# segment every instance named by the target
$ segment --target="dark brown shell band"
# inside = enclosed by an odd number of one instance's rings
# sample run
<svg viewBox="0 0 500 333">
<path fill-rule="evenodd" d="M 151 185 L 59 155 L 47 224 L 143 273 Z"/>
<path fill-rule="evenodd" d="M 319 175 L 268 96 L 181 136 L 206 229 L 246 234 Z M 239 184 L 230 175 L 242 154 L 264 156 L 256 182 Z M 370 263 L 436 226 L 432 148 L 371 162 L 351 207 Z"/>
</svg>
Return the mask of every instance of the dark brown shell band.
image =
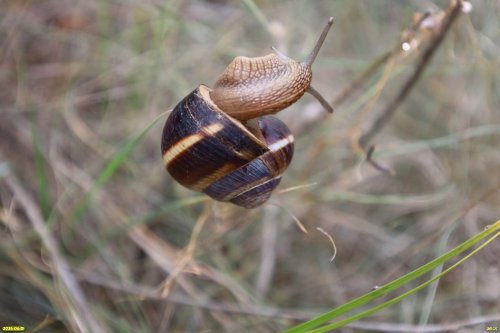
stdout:
<svg viewBox="0 0 500 333">
<path fill-rule="evenodd" d="M 218 201 L 229 201 L 247 208 L 252 208 L 262 204 L 270 197 L 272 190 L 280 183 L 281 175 L 288 166 L 293 155 L 293 137 L 286 125 L 276 118 L 269 116 L 259 118 L 258 125 L 266 142 L 262 142 L 239 122 L 218 109 L 208 97 L 208 87 L 200 86 L 180 102 L 171 113 L 164 126 L 161 149 L 166 167 L 173 178 L 186 187 L 203 192 Z"/>
</svg>

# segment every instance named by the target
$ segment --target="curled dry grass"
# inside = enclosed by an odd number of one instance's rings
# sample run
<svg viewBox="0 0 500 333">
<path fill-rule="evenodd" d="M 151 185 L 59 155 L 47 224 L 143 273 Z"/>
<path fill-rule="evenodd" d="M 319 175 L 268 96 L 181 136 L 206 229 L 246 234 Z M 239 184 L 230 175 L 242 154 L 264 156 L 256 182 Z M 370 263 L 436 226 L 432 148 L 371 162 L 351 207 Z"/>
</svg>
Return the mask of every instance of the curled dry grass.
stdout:
<svg viewBox="0 0 500 333">
<path fill-rule="evenodd" d="M 471 13 L 458 17 L 409 94 L 368 143 L 358 141 L 385 112 L 412 74 L 440 26 L 447 3 L 320 1 L 255 2 L 193 1 L 133 1 L 123 2 L 3 1 L 0 5 L 0 218 L 3 237 L 0 247 L 0 325 L 20 324 L 39 332 L 82 332 L 243 331 L 275 332 L 348 301 L 423 264 L 475 234 L 500 216 L 500 96 L 497 91 L 500 84 L 500 7 L 494 0 L 475 3 Z M 235 55 L 259 56 L 268 53 L 271 44 L 296 59 L 305 55 L 329 14 L 335 17 L 334 27 L 313 68 L 315 86 L 336 105 L 336 114 L 326 117 L 317 103 L 307 96 L 280 116 L 297 133 L 295 158 L 271 204 L 249 211 L 210 201 L 175 184 L 163 170 L 159 149 L 163 113 L 200 83 L 211 83 Z M 436 287 L 425 290 L 343 331 L 413 331 L 417 324 L 443 332 L 452 327 L 498 325 L 500 289 L 497 241 L 441 280 Z M 413 14 L 431 9 L 430 27 L 424 28 Z M 393 51 L 403 40 L 411 43 L 410 52 Z M 338 252 L 333 263 L 330 240 L 318 228 L 333 238 Z M 302 232 L 294 221 L 296 217 L 308 232 Z"/>
</svg>

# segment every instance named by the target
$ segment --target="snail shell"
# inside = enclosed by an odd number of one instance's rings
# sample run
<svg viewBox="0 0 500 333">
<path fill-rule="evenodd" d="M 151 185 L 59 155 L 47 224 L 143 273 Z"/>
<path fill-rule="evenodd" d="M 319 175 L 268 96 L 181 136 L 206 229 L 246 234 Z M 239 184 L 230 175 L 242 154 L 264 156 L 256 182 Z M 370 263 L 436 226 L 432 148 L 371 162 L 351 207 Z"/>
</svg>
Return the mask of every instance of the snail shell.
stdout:
<svg viewBox="0 0 500 333">
<path fill-rule="evenodd" d="M 269 199 L 271 193 L 281 180 L 281 175 L 290 164 L 293 154 L 293 136 L 285 124 L 276 118 L 269 116 L 262 117 L 257 121 L 264 140 L 262 141 L 240 122 L 223 112 L 210 98 L 210 89 L 201 84 L 175 107 L 164 126 L 161 148 L 164 162 L 169 173 L 181 184 L 196 191 L 203 192 L 218 201 L 228 201 L 247 208 L 257 207 Z"/>
</svg>

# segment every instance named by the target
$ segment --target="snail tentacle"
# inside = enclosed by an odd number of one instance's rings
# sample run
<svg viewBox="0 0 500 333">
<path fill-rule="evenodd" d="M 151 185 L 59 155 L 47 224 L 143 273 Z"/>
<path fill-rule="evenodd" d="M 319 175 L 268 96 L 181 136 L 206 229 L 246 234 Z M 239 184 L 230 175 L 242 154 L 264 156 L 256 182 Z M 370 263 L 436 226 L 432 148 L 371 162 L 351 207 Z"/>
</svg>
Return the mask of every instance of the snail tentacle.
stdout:
<svg viewBox="0 0 500 333">
<path fill-rule="evenodd" d="M 320 93 L 311 86 L 310 85 L 307 91 L 307 92 L 316 98 L 321 104 L 326 111 L 330 113 L 333 113 L 334 109 L 333 108 Z"/>
</svg>

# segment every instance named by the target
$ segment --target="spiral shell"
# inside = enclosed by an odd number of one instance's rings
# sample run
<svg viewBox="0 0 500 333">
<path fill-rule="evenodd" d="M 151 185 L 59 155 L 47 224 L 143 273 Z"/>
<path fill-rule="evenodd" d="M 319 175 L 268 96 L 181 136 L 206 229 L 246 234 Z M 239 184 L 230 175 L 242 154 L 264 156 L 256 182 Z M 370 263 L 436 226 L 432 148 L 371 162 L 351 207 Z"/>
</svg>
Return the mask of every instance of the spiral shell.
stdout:
<svg viewBox="0 0 500 333">
<path fill-rule="evenodd" d="M 228 201 L 247 208 L 257 207 L 269 199 L 271 193 L 281 180 L 281 175 L 290 164 L 293 154 L 293 137 L 286 125 L 276 118 L 269 116 L 261 117 L 258 121 L 265 142 L 261 141 L 241 123 L 225 113 L 211 101 L 208 87 L 201 85 L 180 102 L 171 113 L 164 126 L 161 148 L 164 162 L 169 173 L 181 184 L 193 190 L 203 192 L 218 201 Z"/>
</svg>

